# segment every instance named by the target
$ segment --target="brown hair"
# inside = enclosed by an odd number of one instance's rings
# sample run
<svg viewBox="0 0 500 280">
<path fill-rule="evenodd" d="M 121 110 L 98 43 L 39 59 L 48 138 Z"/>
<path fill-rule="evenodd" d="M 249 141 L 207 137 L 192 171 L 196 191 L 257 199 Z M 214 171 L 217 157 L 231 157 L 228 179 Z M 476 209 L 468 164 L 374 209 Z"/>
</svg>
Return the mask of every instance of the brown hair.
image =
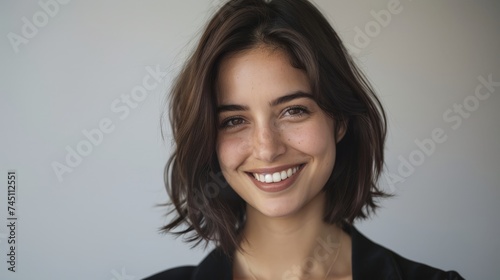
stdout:
<svg viewBox="0 0 500 280">
<path fill-rule="evenodd" d="M 375 186 L 383 166 L 386 131 L 386 122 L 384 110 L 367 81 L 355 65 L 340 39 L 329 23 L 316 7 L 306 0 L 231 0 L 219 9 L 208 24 L 195 51 L 190 57 L 173 85 L 170 98 L 170 118 L 176 147 L 165 168 L 165 184 L 174 208 L 168 213 L 176 213 L 175 218 L 161 229 L 165 232 L 172 232 L 175 228 L 185 225 L 183 229 L 173 233 L 178 235 L 191 234 L 185 238 L 190 242 L 213 241 L 229 255 L 239 246 L 240 238 L 239 233 L 245 223 L 245 202 L 228 185 L 221 173 L 215 149 L 217 134 L 215 90 L 219 64 L 226 56 L 262 45 L 277 47 L 286 53 L 294 67 L 304 70 L 308 76 L 315 99 L 322 110 L 332 116 L 337 123 L 347 125 L 346 134 L 337 145 L 337 157 L 335 166 L 324 189 L 327 198 L 324 220 L 329 223 L 352 222 L 357 218 L 365 218 L 378 207 L 375 198 L 387 196 Z"/>
</svg>

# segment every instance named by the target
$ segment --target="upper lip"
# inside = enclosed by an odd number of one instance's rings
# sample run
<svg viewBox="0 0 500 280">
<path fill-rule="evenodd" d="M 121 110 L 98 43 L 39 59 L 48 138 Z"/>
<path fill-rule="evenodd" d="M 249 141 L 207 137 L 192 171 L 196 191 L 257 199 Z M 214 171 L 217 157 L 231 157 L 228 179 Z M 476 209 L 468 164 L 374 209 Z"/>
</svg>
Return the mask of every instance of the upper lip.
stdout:
<svg viewBox="0 0 500 280">
<path fill-rule="evenodd" d="M 304 164 L 300 163 L 296 163 L 298 164 L 291 164 L 278 166 L 274 167 L 264 168 L 254 169 L 248 170 L 245 172 L 250 173 L 267 174 L 271 174 L 277 172 L 278 172 L 289 169 L 289 168 L 298 167 L 302 166 Z"/>
</svg>

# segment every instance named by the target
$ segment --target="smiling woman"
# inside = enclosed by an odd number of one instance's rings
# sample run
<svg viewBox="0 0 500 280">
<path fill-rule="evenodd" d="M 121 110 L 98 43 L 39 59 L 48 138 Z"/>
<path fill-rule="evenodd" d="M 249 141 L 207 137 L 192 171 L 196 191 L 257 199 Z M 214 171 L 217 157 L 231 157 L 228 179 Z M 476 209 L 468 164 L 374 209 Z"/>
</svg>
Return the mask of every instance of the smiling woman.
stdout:
<svg viewBox="0 0 500 280">
<path fill-rule="evenodd" d="M 314 199 L 318 204 L 324 201 L 322 190 L 332 172 L 336 154 L 336 144 L 343 136 L 346 129 L 341 128 L 338 135 L 334 135 L 334 119 L 320 109 L 311 93 L 311 88 L 305 72 L 291 66 L 286 54 L 279 50 L 263 45 L 227 58 L 222 62 L 219 71 L 217 97 L 218 103 L 219 127 L 216 151 L 221 170 L 228 183 L 247 204 L 246 215 L 249 222 L 251 213 L 261 214 L 265 217 L 289 217 L 297 213 Z"/>
<path fill-rule="evenodd" d="M 377 207 L 377 199 L 386 196 L 376 185 L 384 160 L 383 152 L 386 133 L 385 113 L 376 95 L 352 61 L 338 36 L 318 10 L 306 0 L 233 0 L 224 5 L 209 22 L 197 47 L 177 79 L 173 88 L 170 103 L 171 120 L 176 147 L 165 169 L 166 184 L 176 218 L 164 227 L 164 231 L 187 236 L 189 242 L 214 242 L 217 248 L 199 265 L 174 268 L 152 276 L 148 279 L 453 279 L 462 279 L 455 271 L 447 272 L 405 259 L 364 237 L 353 225 L 355 219 L 367 218 Z M 174 233 L 179 226 L 185 228 Z"/>
</svg>

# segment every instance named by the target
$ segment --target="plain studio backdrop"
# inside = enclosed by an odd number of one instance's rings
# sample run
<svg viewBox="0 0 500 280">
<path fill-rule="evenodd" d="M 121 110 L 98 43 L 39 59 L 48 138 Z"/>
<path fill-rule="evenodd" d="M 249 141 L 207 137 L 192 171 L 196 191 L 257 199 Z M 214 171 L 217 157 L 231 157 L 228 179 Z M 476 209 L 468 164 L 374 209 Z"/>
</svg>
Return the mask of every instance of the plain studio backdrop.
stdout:
<svg viewBox="0 0 500 280">
<path fill-rule="evenodd" d="M 135 280 L 170 267 L 197 263 L 208 253 L 200 248 L 193 250 L 180 239 L 158 234 L 158 228 L 166 222 L 165 209 L 154 206 L 167 200 L 162 173 L 171 148 L 168 128 L 166 141 L 161 140 L 159 119 L 164 109 L 164 100 L 173 79 L 198 38 L 204 24 L 223 1 L 188 0 L 178 1 L 85 1 L 1 1 L 0 149 L 0 261 L 0 279 L 74 279 Z M 500 273 L 500 203 L 500 152 L 499 148 L 500 122 L 500 1 L 407 0 L 347 1 L 315 0 L 316 5 L 324 12 L 369 78 L 388 112 L 389 128 L 386 156 L 386 170 L 379 183 L 396 197 L 381 202 L 383 206 L 372 219 L 357 223 L 358 228 L 368 237 L 408 258 L 444 269 L 455 269 L 468 279 L 496 279 Z M 8 170 L 17 171 L 15 231 L 8 229 Z M 15 262 L 10 262 L 10 240 L 15 240 Z"/>
</svg>

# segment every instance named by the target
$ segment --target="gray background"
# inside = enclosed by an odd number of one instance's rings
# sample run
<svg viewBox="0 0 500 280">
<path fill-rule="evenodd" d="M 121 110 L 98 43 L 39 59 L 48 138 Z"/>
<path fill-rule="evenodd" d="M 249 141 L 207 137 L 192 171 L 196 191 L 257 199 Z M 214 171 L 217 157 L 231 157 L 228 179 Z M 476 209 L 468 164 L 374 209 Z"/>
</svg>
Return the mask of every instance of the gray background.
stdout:
<svg viewBox="0 0 500 280">
<path fill-rule="evenodd" d="M 156 229 L 167 220 L 162 209 L 153 206 L 167 200 L 162 181 L 162 171 L 171 147 L 169 141 L 161 142 L 159 121 L 165 96 L 173 78 L 198 37 L 201 27 L 222 1 L 185 0 L 181 1 L 88 1 L 74 0 L 62 5 L 43 21 L 43 10 L 37 1 L 1 1 L 0 6 L 0 62 L 0 145 L 0 224 L 6 224 L 7 210 L 6 198 L 7 170 L 14 169 L 18 171 L 17 216 L 17 273 L 8 272 L 6 263 L 7 227 L 0 226 L 0 279 L 77 279 L 134 280 L 173 266 L 198 263 L 206 253 L 200 249 L 192 250 L 179 239 L 158 234 Z M 357 224 L 360 230 L 373 240 L 409 258 L 445 269 L 456 269 L 467 279 L 495 279 L 499 276 L 500 237 L 500 177 L 499 124 L 500 86 L 495 87 L 489 97 L 476 103 L 473 96 L 481 75 L 500 82 L 500 1 L 401 0 L 389 22 L 377 23 L 372 11 L 388 10 L 388 5 L 398 5 L 396 0 L 358 1 L 315 0 L 329 19 L 350 49 L 376 89 L 388 113 L 390 129 L 386 151 L 386 174 L 394 176 L 389 181 L 385 174 L 380 183 L 397 197 L 383 201 L 383 207 L 372 219 Z M 68 146 L 73 149 L 86 138 L 82 131 L 96 129 L 106 117 L 114 127 L 74 168 L 59 180 L 52 167 L 53 162 L 64 164 Z M 153 88 L 125 114 L 123 101 L 149 75 L 146 67 L 161 68 L 167 75 Z M 434 129 L 441 129 L 447 139 L 423 157 L 415 141 L 430 138 Z M 41 27 L 15 49 L 7 34 L 22 36 L 23 17 L 33 23 L 34 14 Z M 465 100 L 470 111 L 466 118 L 448 111 Z M 403 170 L 400 166 L 413 155 L 413 170 Z M 368 32 L 365 42 L 359 39 L 359 31 Z M 454 117 L 453 121 L 444 118 L 443 114 Z"/>
</svg>

